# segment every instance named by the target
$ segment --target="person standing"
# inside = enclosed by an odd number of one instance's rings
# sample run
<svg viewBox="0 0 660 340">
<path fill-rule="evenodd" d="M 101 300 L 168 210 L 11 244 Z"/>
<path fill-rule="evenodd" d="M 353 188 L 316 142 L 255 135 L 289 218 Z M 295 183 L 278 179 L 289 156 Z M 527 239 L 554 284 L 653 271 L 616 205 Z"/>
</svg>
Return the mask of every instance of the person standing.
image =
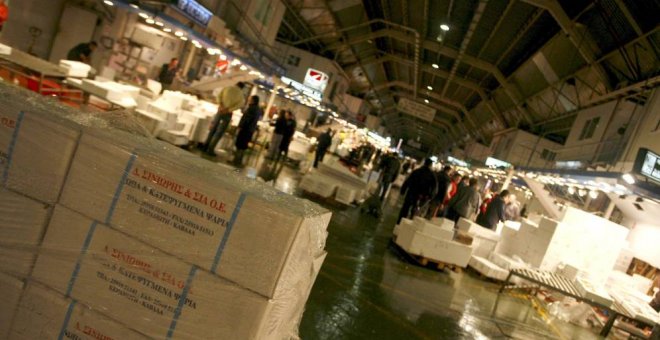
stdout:
<svg viewBox="0 0 660 340">
<path fill-rule="evenodd" d="M 437 174 L 437 178 L 438 186 L 437 192 L 435 196 L 432 200 L 429 207 L 426 218 L 430 219 L 442 214 L 443 209 L 443 205 L 447 196 L 451 181 L 449 174 L 451 173 L 451 166 L 445 165 L 441 172 Z"/>
<path fill-rule="evenodd" d="M 505 209 L 505 214 L 506 220 L 517 221 L 521 220 L 520 219 L 521 214 L 520 209 L 520 202 L 518 202 L 516 197 L 514 194 L 510 194 L 509 198 L 509 202 L 506 204 Z"/>
<path fill-rule="evenodd" d="M 273 159 L 279 151 L 280 145 L 282 141 L 286 128 L 287 121 L 286 114 L 286 110 L 280 110 L 277 119 L 276 119 L 272 138 L 269 147 L 268 153 L 266 157 L 268 159 Z"/>
<path fill-rule="evenodd" d="M 431 198 L 435 193 L 437 185 L 435 175 L 431 169 L 433 163 L 431 159 L 425 159 L 423 166 L 413 171 L 410 175 L 404 182 L 400 190 L 401 194 L 405 196 L 403 205 L 397 220 L 397 224 L 399 224 L 403 218 L 411 218 L 414 214 L 416 209 L 427 200 Z"/>
<path fill-rule="evenodd" d="M 237 110 L 243 106 L 245 102 L 245 98 L 243 93 L 244 83 L 239 82 L 235 85 L 226 87 L 220 92 L 218 100 L 219 107 L 213 121 L 205 144 L 203 149 L 207 155 L 216 156 L 214 151 L 218 143 L 224 134 L 231 120 L 233 111 Z"/>
<path fill-rule="evenodd" d="M 456 222 L 461 218 L 471 219 L 472 216 L 477 213 L 481 202 L 481 198 L 477 188 L 478 184 L 478 180 L 475 178 L 470 178 L 468 181 L 468 185 L 460 188 L 455 196 L 450 200 L 448 208 L 447 218 L 455 222 Z"/>
<path fill-rule="evenodd" d="M 505 207 L 509 200 L 509 196 L 510 194 L 508 190 L 502 190 L 500 194 L 494 197 L 491 202 L 487 206 L 485 214 L 481 214 L 477 220 L 477 223 L 482 226 L 489 229 L 494 229 L 499 222 L 506 220 L 505 211 Z"/>
<path fill-rule="evenodd" d="M 160 72 L 158 76 L 158 80 L 162 86 L 161 94 L 166 90 L 169 90 L 178 74 L 179 68 L 178 69 L 179 63 L 178 58 L 172 58 L 168 64 L 163 64 Z"/>
<path fill-rule="evenodd" d="M 329 127 L 328 130 L 319 136 L 313 167 L 317 169 L 319 162 L 323 162 L 324 157 L 326 153 L 332 142 L 332 131 Z"/>
<path fill-rule="evenodd" d="M 259 121 L 263 115 L 263 111 L 259 106 L 259 98 L 257 95 L 250 97 L 247 109 L 243 111 L 243 115 L 239 123 L 235 145 L 237 150 L 234 159 L 234 163 L 237 167 L 242 165 L 242 159 L 245 152 L 248 148 L 258 124 Z"/>
<path fill-rule="evenodd" d="M 82 43 L 77 45 L 70 50 L 67 55 L 67 60 L 82 62 L 90 65 L 91 59 L 91 55 L 97 47 L 98 45 L 96 42 L 92 41 L 88 43 Z"/>
<path fill-rule="evenodd" d="M 287 110 L 287 115 L 286 126 L 283 137 L 282 141 L 279 149 L 280 155 L 284 154 L 285 161 L 287 158 L 289 147 L 295 133 L 297 125 L 295 117 L 292 111 Z"/>
<path fill-rule="evenodd" d="M 381 173 L 379 192 L 381 201 L 384 200 L 391 184 L 391 183 L 395 181 L 399 173 L 400 167 L 401 166 L 398 158 L 395 153 L 390 153 L 383 155 L 383 156 L 379 166 Z"/>
</svg>

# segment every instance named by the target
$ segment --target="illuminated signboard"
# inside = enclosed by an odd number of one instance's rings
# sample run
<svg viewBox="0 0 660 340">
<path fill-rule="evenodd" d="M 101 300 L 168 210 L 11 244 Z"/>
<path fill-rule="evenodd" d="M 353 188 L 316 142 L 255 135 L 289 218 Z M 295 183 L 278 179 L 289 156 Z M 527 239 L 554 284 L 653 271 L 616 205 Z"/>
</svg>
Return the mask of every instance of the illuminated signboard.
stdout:
<svg viewBox="0 0 660 340">
<path fill-rule="evenodd" d="M 660 155 L 657 154 L 649 150 L 644 148 L 640 148 L 635 162 L 634 171 L 635 172 L 656 182 L 660 183 Z"/>
<path fill-rule="evenodd" d="M 194 0 L 178 0 L 176 8 L 183 13 L 199 23 L 204 26 L 207 26 L 213 16 L 212 12 Z"/>
<path fill-rule="evenodd" d="M 487 167 L 502 168 L 507 168 L 511 167 L 511 164 L 507 162 L 503 161 L 500 160 L 492 157 L 488 157 L 485 163 Z"/>
<path fill-rule="evenodd" d="M 466 167 L 470 167 L 469 163 L 451 156 L 448 156 L 447 158 L 448 162 L 459 166 Z"/>
<path fill-rule="evenodd" d="M 329 76 L 326 74 L 318 70 L 310 68 L 307 72 L 303 84 L 311 88 L 321 92 L 325 91 L 328 84 Z"/>
<path fill-rule="evenodd" d="M 306 96 L 318 101 L 322 101 L 322 93 L 301 83 L 295 81 L 289 78 L 285 77 L 281 77 L 282 82 L 292 87 Z"/>
</svg>

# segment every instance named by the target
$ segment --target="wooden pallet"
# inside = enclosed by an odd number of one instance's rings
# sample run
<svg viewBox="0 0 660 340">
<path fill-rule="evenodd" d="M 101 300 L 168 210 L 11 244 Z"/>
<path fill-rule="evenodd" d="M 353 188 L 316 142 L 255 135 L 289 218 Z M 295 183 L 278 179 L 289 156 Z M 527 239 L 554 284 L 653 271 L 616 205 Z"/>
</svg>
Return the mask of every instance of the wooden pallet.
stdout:
<svg viewBox="0 0 660 340">
<path fill-rule="evenodd" d="M 443 271 L 446 269 L 450 270 L 456 273 L 462 273 L 463 269 L 462 267 L 452 264 L 447 263 L 433 259 L 427 258 L 423 256 L 412 254 L 409 253 L 398 245 L 393 237 L 390 243 L 401 255 L 410 261 L 424 267 L 429 268 L 436 270 Z"/>
</svg>

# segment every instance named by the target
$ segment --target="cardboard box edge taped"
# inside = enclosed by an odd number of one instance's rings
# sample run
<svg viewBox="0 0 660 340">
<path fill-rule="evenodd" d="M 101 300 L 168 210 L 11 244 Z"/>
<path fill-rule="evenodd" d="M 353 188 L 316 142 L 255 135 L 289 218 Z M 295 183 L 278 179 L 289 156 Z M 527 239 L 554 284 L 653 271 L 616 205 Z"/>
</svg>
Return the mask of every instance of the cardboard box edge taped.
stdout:
<svg viewBox="0 0 660 340">
<path fill-rule="evenodd" d="M 169 324 L 167 317 L 160 321 L 161 327 L 157 329 L 159 322 L 155 319 L 143 324 L 129 314 L 144 312 L 129 302 L 111 299 L 111 293 L 93 287 L 104 287 L 104 280 L 95 277 L 97 271 L 104 271 L 106 277 L 116 280 L 147 294 L 154 294 L 149 288 L 141 286 L 139 279 L 131 279 L 116 269 L 110 270 L 98 259 L 108 255 L 108 250 L 118 249 L 122 253 L 129 254 L 143 262 L 155 261 L 152 268 L 157 272 L 166 272 L 161 268 L 167 268 L 172 276 L 180 278 L 187 276 L 194 266 L 166 255 L 151 246 L 104 225 L 95 223 L 90 219 L 64 207 L 57 205 L 33 274 L 34 280 L 64 294 L 69 290 L 72 297 L 99 311 L 107 310 L 111 311 L 122 310 L 123 314 L 111 312 L 108 316 L 124 325 L 133 324 L 135 330 L 150 336 L 149 329 L 164 334 Z M 198 268 L 192 276 L 190 288 L 198 298 L 195 309 L 184 307 L 177 327 L 182 333 L 176 338 L 186 338 L 224 331 L 213 328 L 219 320 L 231 317 L 245 321 L 242 330 L 238 322 L 232 323 L 231 332 L 239 332 L 241 338 L 277 339 L 282 334 L 291 332 L 301 313 L 319 266 L 325 255 L 321 255 L 309 270 L 308 285 L 287 294 L 281 299 L 269 299 Z M 91 225 L 95 225 L 91 236 L 80 235 L 79 229 L 92 230 Z M 127 270 L 136 272 L 138 276 L 146 275 L 135 268 L 122 264 Z M 105 242 L 107 250 L 100 250 Z M 78 249 L 72 253 L 66 249 Z M 111 261 L 121 261 L 117 258 Z"/>
</svg>

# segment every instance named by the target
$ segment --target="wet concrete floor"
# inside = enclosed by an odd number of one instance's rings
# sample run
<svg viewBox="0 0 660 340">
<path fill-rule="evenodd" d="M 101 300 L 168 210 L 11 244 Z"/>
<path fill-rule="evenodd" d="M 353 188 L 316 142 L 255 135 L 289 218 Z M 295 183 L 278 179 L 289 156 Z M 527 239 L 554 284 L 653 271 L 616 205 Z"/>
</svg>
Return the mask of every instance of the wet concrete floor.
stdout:
<svg viewBox="0 0 660 340">
<path fill-rule="evenodd" d="M 399 256 L 390 243 L 392 232 L 401 203 L 394 191 L 384 205 L 384 216 L 377 218 L 360 213 L 359 207 L 347 207 L 327 206 L 333 211 L 326 248 L 328 254 L 308 301 L 300 329 L 300 338 L 306 339 L 599 339 L 595 332 L 550 317 L 539 304 L 520 294 L 498 294 L 499 284 L 484 281 L 471 272 L 458 273 L 427 269 L 408 262 Z M 283 191 L 300 195 L 296 189 L 301 173 L 290 165 L 263 159 L 263 153 L 259 152 L 247 157 L 242 172 L 251 177 L 257 177 Z M 215 161 L 227 162 L 228 158 L 220 156 Z M 494 307 L 499 295 L 499 302 L 495 311 Z"/>
</svg>

